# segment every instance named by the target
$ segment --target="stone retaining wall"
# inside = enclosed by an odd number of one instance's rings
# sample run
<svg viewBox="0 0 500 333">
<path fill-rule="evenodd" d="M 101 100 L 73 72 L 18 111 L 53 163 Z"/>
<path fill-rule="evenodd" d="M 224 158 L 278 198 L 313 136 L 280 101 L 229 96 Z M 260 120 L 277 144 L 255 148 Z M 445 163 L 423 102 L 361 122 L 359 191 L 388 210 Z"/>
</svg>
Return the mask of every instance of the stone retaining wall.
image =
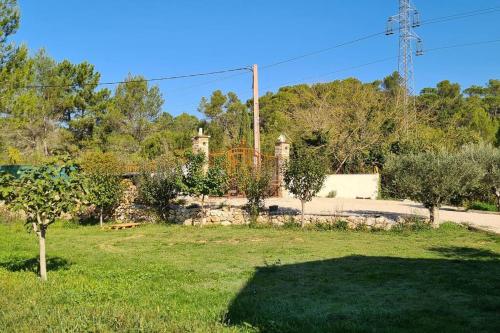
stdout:
<svg viewBox="0 0 500 333">
<path fill-rule="evenodd" d="M 184 225 L 225 225 L 223 226 L 248 224 L 252 221 L 249 215 L 244 209 L 238 207 L 207 208 L 204 217 L 200 206 L 192 205 L 186 207 L 182 206 L 173 207 L 171 215 L 171 222 Z M 332 225 L 342 221 L 346 221 L 348 229 L 354 229 L 363 228 L 370 229 L 380 229 L 387 230 L 391 228 L 399 222 L 389 217 L 373 215 L 327 215 L 305 215 L 305 224 L 328 224 Z M 276 226 L 282 226 L 286 223 L 300 223 L 301 216 L 296 212 L 291 212 L 287 209 L 271 213 L 265 212 L 258 216 L 255 223 L 270 224 Z"/>
<path fill-rule="evenodd" d="M 204 214 L 199 204 L 191 199 L 188 199 L 189 203 L 182 205 L 175 205 L 171 207 L 170 222 L 183 225 L 221 225 L 225 226 L 234 225 L 243 225 L 251 223 L 251 218 L 244 208 L 239 206 L 209 205 Z M 370 214 L 339 214 L 335 215 L 305 215 L 305 224 L 327 224 L 332 225 L 344 220 L 348 228 L 353 229 L 363 228 L 366 229 L 381 229 L 388 230 L 398 223 L 400 218 Z M 115 212 L 114 217 L 117 221 L 124 222 L 134 221 L 135 222 L 154 222 L 155 218 L 154 211 L 150 208 L 137 202 L 137 190 L 134 184 L 130 181 L 126 181 L 126 189 L 122 201 Z M 287 209 L 276 207 L 272 212 L 266 211 L 256 218 L 256 223 L 269 224 L 276 226 L 282 226 L 287 223 L 300 223 L 301 215 L 297 210 Z"/>
</svg>

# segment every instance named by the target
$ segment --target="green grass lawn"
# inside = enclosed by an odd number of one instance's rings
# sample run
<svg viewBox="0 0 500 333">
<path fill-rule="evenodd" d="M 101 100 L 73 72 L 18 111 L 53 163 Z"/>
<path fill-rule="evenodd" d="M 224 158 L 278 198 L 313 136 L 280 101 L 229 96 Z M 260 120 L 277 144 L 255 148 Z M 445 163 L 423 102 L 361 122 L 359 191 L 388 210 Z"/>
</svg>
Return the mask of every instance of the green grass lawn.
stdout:
<svg viewBox="0 0 500 333">
<path fill-rule="evenodd" d="M 123 231 L 102 231 L 95 226 L 73 228 L 55 225 L 48 231 L 47 248 L 49 262 L 48 283 L 41 283 L 36 276 L 37 242 L 33 234 L 28 234 L 20 224 L 0 224 L 0 331 L 90 331 L 241 332 L 265 331 L 306 332 L 322 331 L 381 332 L 500 332 L 500 237 L 447 224 L 438 230 L 414 232 L 370 232 L 310 231 L 287 229 L 253 229 L 245 227 L 188 227 L 153 225 Z"/>
</svg>

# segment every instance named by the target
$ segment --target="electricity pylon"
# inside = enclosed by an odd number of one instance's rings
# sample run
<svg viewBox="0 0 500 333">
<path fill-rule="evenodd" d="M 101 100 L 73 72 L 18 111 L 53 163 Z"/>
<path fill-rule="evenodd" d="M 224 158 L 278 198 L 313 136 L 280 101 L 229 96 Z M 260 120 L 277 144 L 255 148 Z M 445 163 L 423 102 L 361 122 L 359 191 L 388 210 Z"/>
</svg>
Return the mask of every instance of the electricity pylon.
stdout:
<svg viewBox="0 0 500 333">
<path fill-rule="evenodd" d="M 414 8 L 409 0 L 399 0 L 399 14 L 389 17 L 386 30 L 386 35 L 394 34 L 394 23 L 398 24 L 399 36 L 399 55 L 398 70 L 400 78 L 400 85 L 401 85 L 403 105 L 405 110 L 407 109 L 409 102 L 409 97 L 414 94 L 414 82 L 413 59 L 413 44 L 415 44 L 415 53 L 418 57 L 423 54 L 422 44 L 422 40 L 415 32 L 413 29 L 420 26 L 420 17 L 418 12 L 415 7 Z"/>
</svg>

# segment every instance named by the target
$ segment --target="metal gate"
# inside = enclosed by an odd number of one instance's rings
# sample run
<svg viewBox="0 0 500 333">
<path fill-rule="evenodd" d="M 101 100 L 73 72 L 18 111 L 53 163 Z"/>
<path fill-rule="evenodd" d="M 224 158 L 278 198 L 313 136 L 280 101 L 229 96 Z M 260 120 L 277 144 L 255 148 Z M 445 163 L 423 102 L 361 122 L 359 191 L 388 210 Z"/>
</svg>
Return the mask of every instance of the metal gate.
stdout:
<svg viewBox="0 0 500 333">
<path fill-rule="evenodd" d="M 229 176 L 229 189 L 227 195 L 234 197 L 243 197 L 244 194 L 239 185 L 239 178 L 242 172 L 246 172 L 248 170 L 253 170 L 257 165 L 261 170 L 265 170 L 271 174 L 271 181 L 269 191 L 269 196 L 278 196 L 280 188 L 278 173 L 279 169 L 278 159 L 275 156 L 262 154 L 257 152 L 252 148 L 242 147 L 236 147 L 223 152 L 218 152 L 209 154 L 209 163 L 213 163 L 216 158 L 223 158 L 226 166 L 226 170 Z"/>
</svg>

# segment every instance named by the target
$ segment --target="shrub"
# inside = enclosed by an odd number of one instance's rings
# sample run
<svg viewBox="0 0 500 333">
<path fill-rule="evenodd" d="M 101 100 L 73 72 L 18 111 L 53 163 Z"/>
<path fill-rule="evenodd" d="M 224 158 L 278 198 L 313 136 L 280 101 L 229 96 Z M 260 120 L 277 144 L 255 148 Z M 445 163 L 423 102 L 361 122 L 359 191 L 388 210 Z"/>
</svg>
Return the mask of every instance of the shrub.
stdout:
<svg viewBox="0 0 500 333">
<path fill-rule="evenodd" d="M 139 178 L 139 196 L 142 201 L 154 208 L 159 218 L 164 221 L 168 220 L 170 210 L 172 202 L 181 193 L 182 187 L 182 172 L 181 167 L 172 159 L 168 158 L 164 158 L 156 162 L 156 169 L 153 173 L 143 170 Z"/>
<path fill-rule="evenodd" d="M 337 192 L 334 190 L 331 191 L 327 194 L 327 198 L 335 198 L 337 196 Z"/>
<path fill-rule="evenodd" d="M 240 172 L 238 181 L 240 189 L 244 192 L 248 202 L 247 204 L 247 208 L 252 220 L 255 220 L 264 206 L 265 200 L 269 195 L 269 190 L 271 178 L 271 173 L 266 169 L 258 169 L 250 168 L 252 169 L 247 169 Z"/>
<path fill-rule="evenodd" d="M 86 152 L 80 159 L 80 164 L 85 176 L 85 182 L 86 198 L 88 202 L 96 207 L 99 214 L 99 220 L 101 227 L 103 224 L 103 217 L 104 213 L 112 214 L 123 195 L 123 187 L 121 183 L 121 176 L 122 168 L 115 155 L 111 153 L 93 152 Z"/>
<path fill-rule="evenodd" d="M 478 201 L 474 201 L 468 205 L 468 209 L 485 211 L 496 212 L 498 211 L 497 206 L 495 205 L 484 202 Z"/>
<path fill-rule="evenodd" d="M 479 183 L 481 175 L 479 167 L 471 161 L 463 158 L 459 155 L 442 151 L 435 153 L 425 153 L 397 156 L 391 156 L 385 164 L 384 171 L 389 186 L 392 191 L 394 196 L 404 199 L 408 198 L 420 202 L 429 210 L 431 223 L 435 225 L 439 223 L 438 210 L 441 205 L 449 202 L 453 198 L 465 198 L 470 197 Z"/>
<path fill-rule="evenodd" d="M 479 145 L 471 145 L 465 146 L 462 150 L 461 155 L 463 159 L 472 161 L 474 163 L 480 168 L 481 174 L 480 185 L 476 191 L 477 196 L 482 199 L 487 198 L 492 195 L 495 197 L 497 209 L 500 212 L 500 149 L 494 147 L 490 145 L 481 144 Z"/>
</svg>

